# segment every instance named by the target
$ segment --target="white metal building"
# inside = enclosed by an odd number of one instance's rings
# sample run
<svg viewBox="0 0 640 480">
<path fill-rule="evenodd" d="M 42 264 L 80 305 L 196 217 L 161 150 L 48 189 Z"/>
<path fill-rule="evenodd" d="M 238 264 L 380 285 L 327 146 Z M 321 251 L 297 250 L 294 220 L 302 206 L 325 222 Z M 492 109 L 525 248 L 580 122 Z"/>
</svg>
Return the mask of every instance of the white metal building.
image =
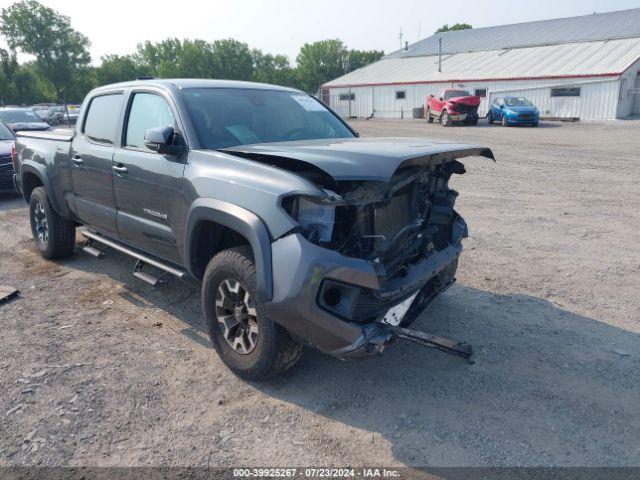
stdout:
<svg viewBox="0 0 640 480">
<path fill-rule="evenodd" d="M 436 94 L 444 88 L 464 88 L 482 97 L 479 115 L 485 115 L 493 98 L 508 95 L 525 96 L 537 105 L 543 117 L 591 120 L 623 118 L 640 112 L 640 8 L 622 11 L 469 30 L 440 33 L 385 56 L 381 60 L 331 81 L 321 87 L 321 94 L 324 101 L 340 114 L 346 117 L 411 118 L 413 108 L 423 106 L 429 94 Z"/>
</svg>

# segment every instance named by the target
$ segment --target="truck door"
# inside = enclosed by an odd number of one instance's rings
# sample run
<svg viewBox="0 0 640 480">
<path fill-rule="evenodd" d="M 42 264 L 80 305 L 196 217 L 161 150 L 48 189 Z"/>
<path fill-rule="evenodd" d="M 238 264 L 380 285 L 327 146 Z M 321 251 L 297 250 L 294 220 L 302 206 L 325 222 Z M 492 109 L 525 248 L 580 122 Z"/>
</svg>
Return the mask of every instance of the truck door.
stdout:
<svg viewBox="0 0 640 480">
<path fill-rule="evenodd" d="M 91 99 L 78 134 L 74 138 L 71 150 L 71 175 L 73 187 L 73 200 L 71 206 L 77 216 L 83 223 L 104 233 L 116 235 L 115 219 L 116 214 L 112 180 L 112 159 L 117 129 L 123 103 L 123 92 L 116 92 L 96 96 Z"/>
<path fill-rule="evenodd" d="M 144 137 L 147 130 L 154 128 L 171 126 L 178 131 L 177 116 L 171 100 L 160 91 L 142 90 L 134 90 L 129 97 L 121 144 L 115 151 L 113 159 L 114 181 L 114 189 L 117 209 L 116 216 L 117 230 L 122 240 L 172 262 L 180 260 L 176 239 L 176 232 L 181 220 L 181 207 L 180 196 L 184 167 L 183 158 L 186 154 L 179 157 L 161 154 L 147 148 L 144 143 Z"/>
</svg>

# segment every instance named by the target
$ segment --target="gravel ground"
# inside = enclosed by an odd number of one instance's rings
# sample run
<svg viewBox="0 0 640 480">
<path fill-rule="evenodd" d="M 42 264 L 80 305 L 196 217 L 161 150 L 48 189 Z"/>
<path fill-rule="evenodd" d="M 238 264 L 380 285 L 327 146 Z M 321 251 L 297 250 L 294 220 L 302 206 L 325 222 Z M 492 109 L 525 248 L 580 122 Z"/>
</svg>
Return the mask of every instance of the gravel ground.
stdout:
<svg viewBox="0 0 640 480">
<path fill-rule="evenodd" d="M 456 285 L 434 302 L 414 327 L 474 344 L 478 356 L 474 364 L 408 343 L 399 343 L 382 357 L 346 363 L 307 350 L 296 368 L 268 384 L 245 383 L 229 373 L 214 353 L 201 323 L 198 288 L 174 282 L 155 290 L 130 276 L 132 261 L 114 252 L 99 261 L 81 252 L 62 262 L 46 262 L 37 255 L 30 239 L 26 208 L 14 198 L 0 197 L 0 284 L 12 284 L 22 291 L 20 298 L 0 307 L 0 465 L 183 466 L 379 465 L 394 466 L 640 466 L 640 341 L 640 211 L 640 121 L 570 124 L 544 123 L 538 128 L 465 127 L 445 128 L 416 121 L 354 121 L 363 136 L 424 136 L 485 144 L 495 150 L 497 164 L 481 158 L 467 159 L 467 174 L 454 180 L 460 194 L 458 208 L 470 226 Z"/>
</svg>

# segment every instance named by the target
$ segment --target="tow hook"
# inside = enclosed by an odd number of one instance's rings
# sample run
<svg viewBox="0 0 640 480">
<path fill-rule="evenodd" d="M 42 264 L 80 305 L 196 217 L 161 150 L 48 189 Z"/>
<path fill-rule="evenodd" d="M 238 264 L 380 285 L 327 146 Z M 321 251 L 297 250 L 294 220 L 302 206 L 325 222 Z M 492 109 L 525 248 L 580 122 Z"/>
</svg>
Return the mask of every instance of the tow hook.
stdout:
<svg viewBox="0 0 640 480">
<path fill-rule="evenodd" d="M 409 329 L 401 327 L 384 324 L 384 328 L 398 338 L 411 341 L 424 346 L 437 349 L 445 353 L 461 357 L 467 359 L 470 364 L 474 364 L 473 355 L 473 349 L 471 345 L 465 342 L 458 342 L 423 332 Z"/>
</svg>

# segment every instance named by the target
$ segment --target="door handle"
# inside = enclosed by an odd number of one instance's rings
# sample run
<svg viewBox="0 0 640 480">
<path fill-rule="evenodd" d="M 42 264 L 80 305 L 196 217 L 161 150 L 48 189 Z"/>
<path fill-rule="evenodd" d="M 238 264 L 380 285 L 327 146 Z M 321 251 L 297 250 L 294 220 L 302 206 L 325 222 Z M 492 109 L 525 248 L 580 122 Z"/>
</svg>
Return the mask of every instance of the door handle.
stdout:
<svg viewBox="0 0 640 480">
<path fill-rule="evenodd" d="M 84 163 L 84 160 L 78 155 L 76 155 L 72 157 L 72 162 L 77 165 L 80 165 Z"/>
<path fill-rule="evenodd" d="M 116 165 L 112 166 L 112 168 L 113 171 L 119 174 L 125 174 L 129 171 L 128 170 L 125 166 L 121 165 Z"/>
</svg>

